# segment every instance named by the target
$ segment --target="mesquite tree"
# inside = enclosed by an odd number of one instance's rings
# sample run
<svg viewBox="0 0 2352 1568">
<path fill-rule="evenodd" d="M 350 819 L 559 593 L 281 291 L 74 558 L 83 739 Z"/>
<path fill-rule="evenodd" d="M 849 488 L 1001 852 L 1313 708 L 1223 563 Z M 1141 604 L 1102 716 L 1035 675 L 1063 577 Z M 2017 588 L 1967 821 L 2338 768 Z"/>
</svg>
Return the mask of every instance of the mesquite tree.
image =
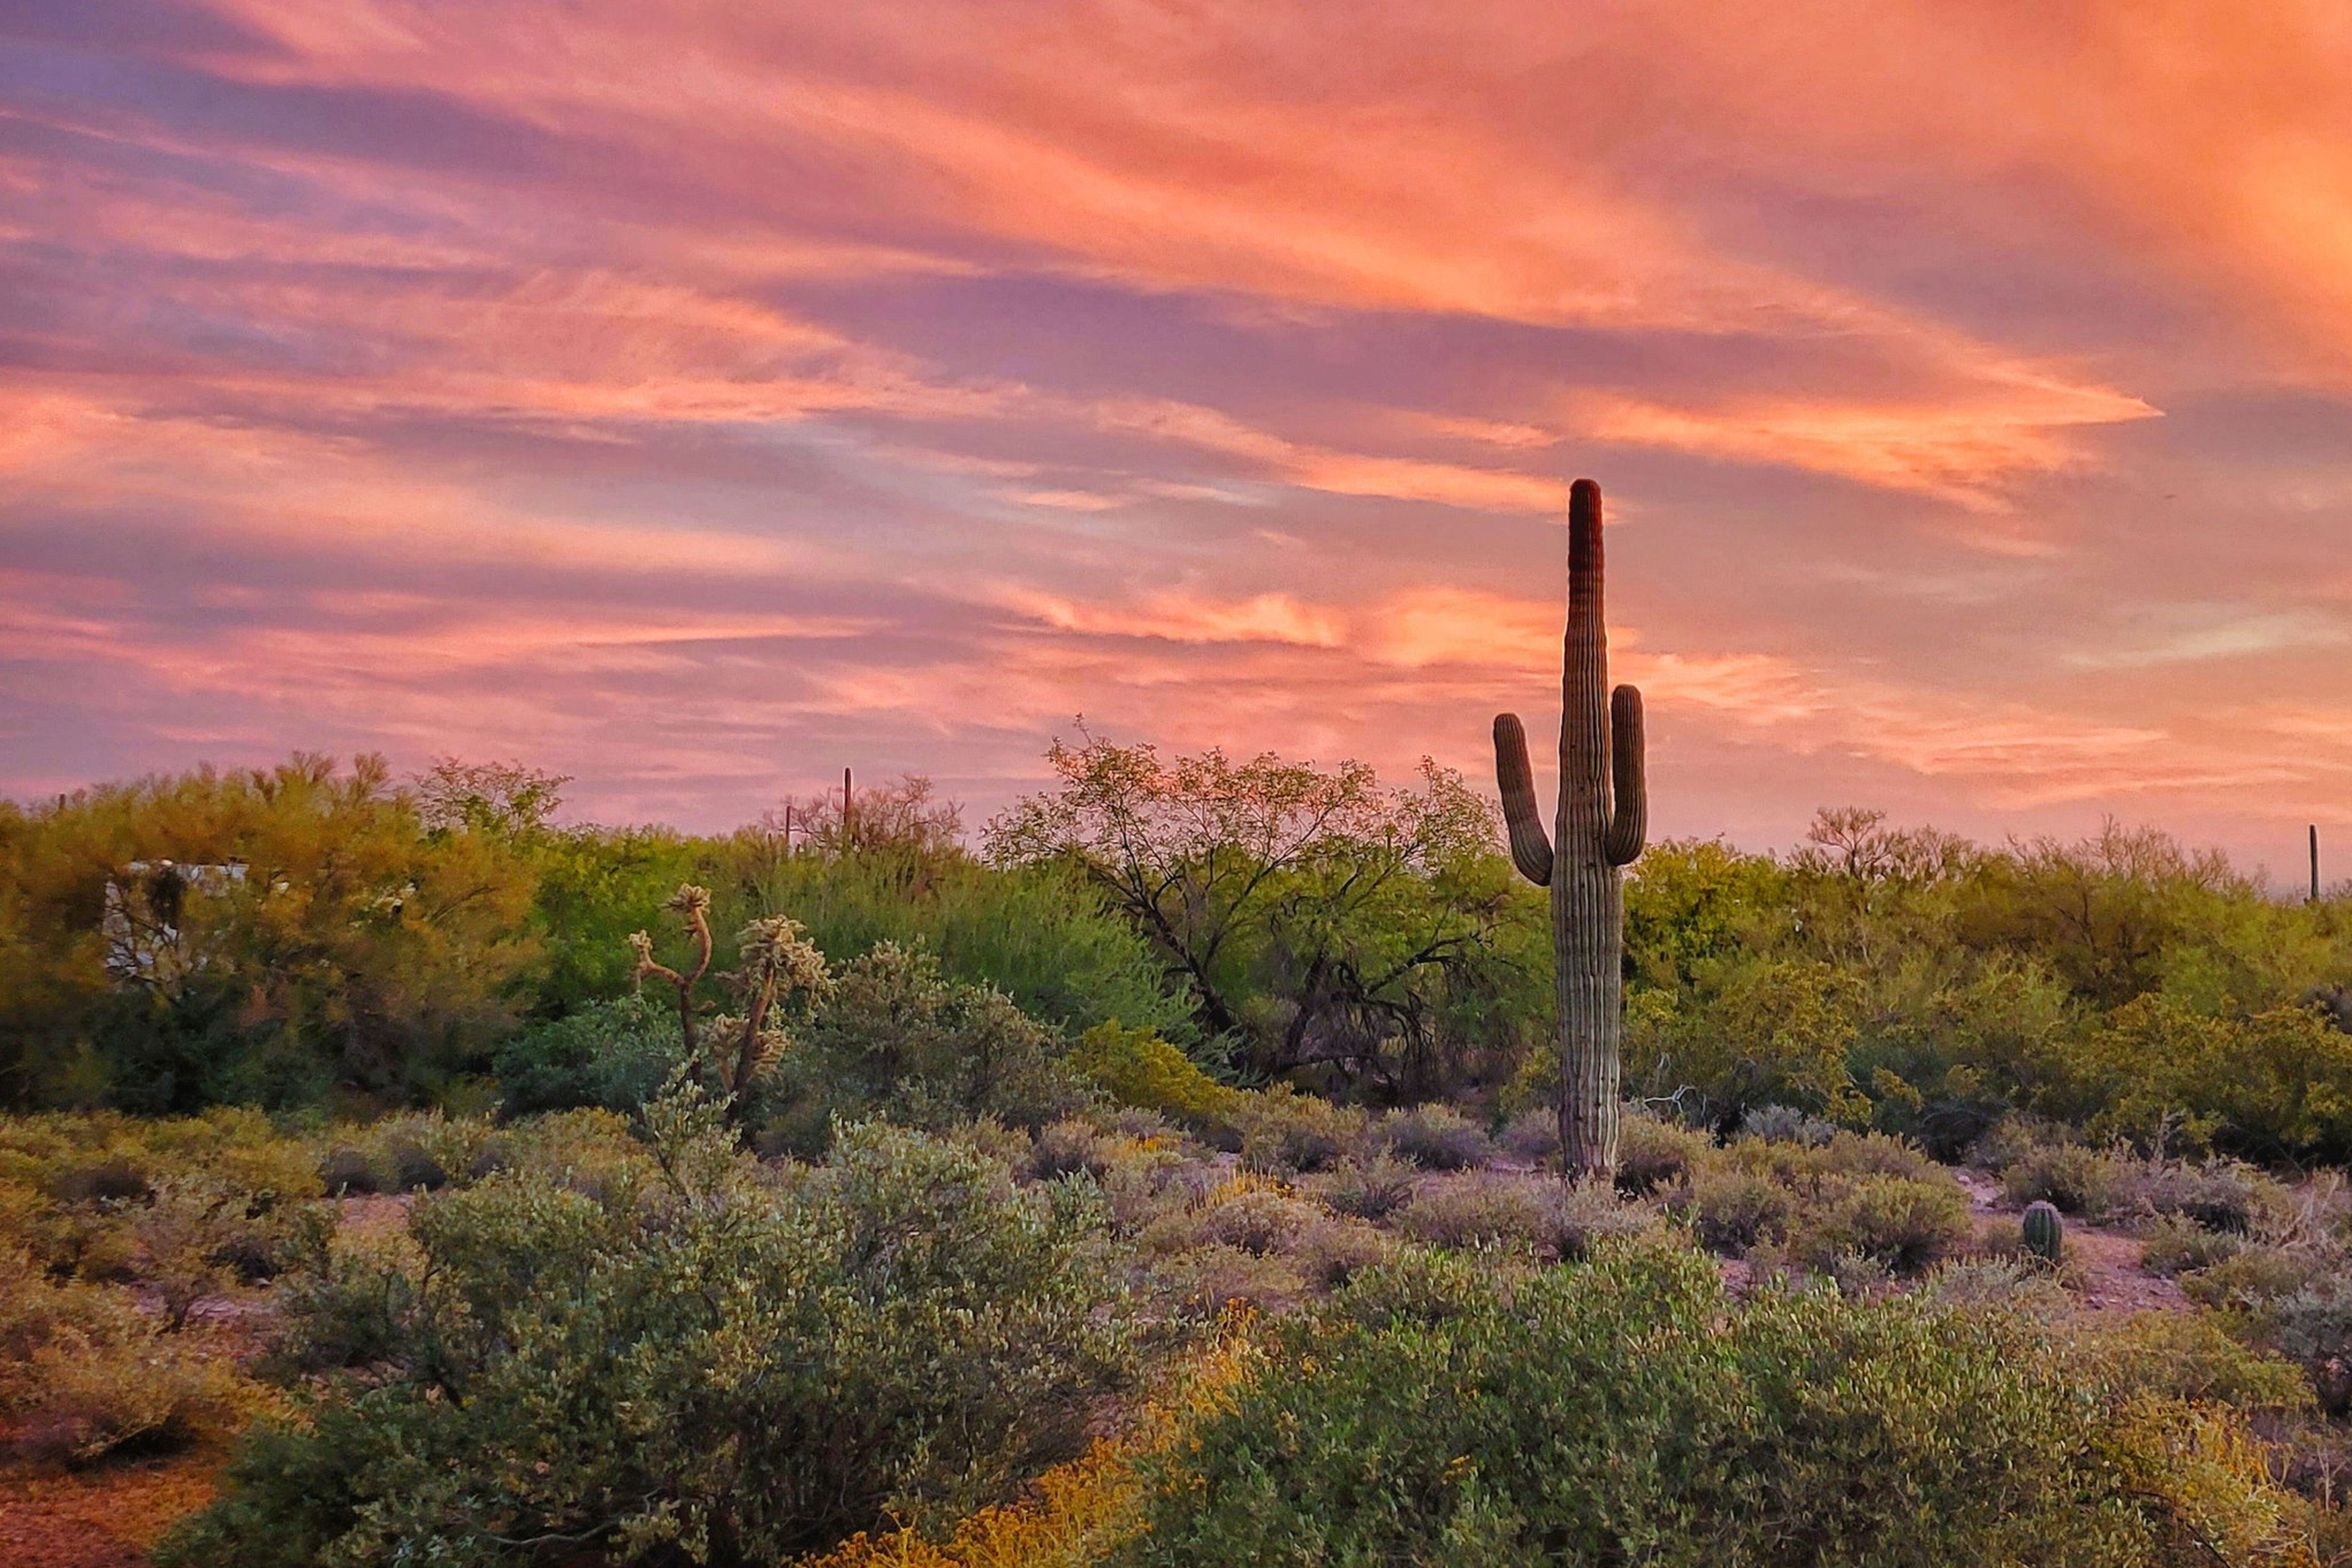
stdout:
<svg viewBox="0 0 2352 1568">
<path fill-rule="evenodd" d="M 1559 1114 L 1563 1170 L 1570 1178 L 1611 1175 L 1616 1163 L 1621 1076 L 1622 909 L 1620 869 L 1641 855 L 1646 829 L 1642 705 L 1637 689 L 1621 684 L 1608 697 L 1601 493 L 1593 480 L 1578 479 L 1570 493 L 1569 607 L 1564 650 L 1557 816 L 1554 837 L 1548 841 L 1538 814 L 1524 728 L 1516 713 L 1498 714 L 1494 725 L 1497 773 L 1514 863 L 1530 881 L 1550 889 L 1562 1065 Z"/>
</svg>

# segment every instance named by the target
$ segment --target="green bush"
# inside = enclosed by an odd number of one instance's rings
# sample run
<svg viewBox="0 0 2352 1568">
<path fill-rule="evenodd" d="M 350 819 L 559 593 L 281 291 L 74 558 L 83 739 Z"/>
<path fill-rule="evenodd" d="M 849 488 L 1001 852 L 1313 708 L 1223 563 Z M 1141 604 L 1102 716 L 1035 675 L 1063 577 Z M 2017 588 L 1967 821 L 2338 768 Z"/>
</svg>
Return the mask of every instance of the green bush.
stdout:
<svg viewBox="0 0 2352 1568">
<path fill-rule="evenodd" d="M 1853 1254 L 1876 1261 L 1896 1275 L 1916 1275 L 1949 1256 L 1973 1236 L 1967 1198 L 1949 1179 L 1922 1180 L 1906 1176 L 1871 1175 L 1857 1182 L 1840 1197 L 1803 1238 L 1812 1260 L 1822 1263 L 1841 1254 Z"/>
<path fill-rule="evenodd" d="M 1071 1058 L 1071 1066 L 1119 1104 L 1156 1111 L 1194 1126 L 1204 1126 L 1231 1113 L 1240 1092 L 1212 1079 L 1175 1046 L 1147 1028 L 1128 1028 L 1113 1018 L 1086 1030 Z"/>
<path fill-rule="evenodd" d="M 1241 1163 L 1251 1171 L 1286 1173 L 1328 1171 L 1364 1142 L 1368 1124 L 1363 1113 L 1279 1084 L 1266 1090 L 1240 1096 L 1226 1116 L 1239 1136 Z"/>
<path fill-rule="evenodd" d="M 2175 1398 L 2222 1403 L 2245 1410 L 2292 1413 L 2311 1406 L 2313 1391 L 2296 1366 L 2274 1354 L 2255 1351 L 2231 1336 L 2213 1314 L 2158 1310 L 2127 1314 L 2089 1313 L 2065 1326 L 2063 1340 L 2084 1373 L 2112 1390 L 2124 1393 L 2149 1392 Z"/>
<path fill-rule="evenodd" d="M 942 1131 L 980 1116 L 1033 1132 L 1088 1105 L 1094 1093 L 1069 1060 L 1069 1046 L 1059 1035 L 1026 1016 L 1002 993 L 950 979 L 930 952 L 884 942 L 836 971 L 831 994 L 801 1045 L 785 1052 L 775 1087 L 764 1093 L 768 1118 L 786 1117 L 821 1134 L 826 1122 L 814 1112 L 850 1118 L 878 1116 L 907 1125 Z"/>
<path fill-rule="evenodd" d="M 10 1426 L 16 1447 L 37 1457 L 79 1465 L 131 1446 L 153 1450 L 230 1435 L 267 1403 L 264 1391 L 238 1373 L 225 1353 L 173 1333 L 134 1308 L 127 1292 L 49 1279 L 24 1251 L 0 1243 L 0 1421 Z"/>
<path fill-rule="evenodd" d="M 1424 1170 L 1456 1171 L 1484 1168 L 1493 1162 L 1495 1150 L 1485 1131 L 1450 1106 L 1432 1104 L 1396 1113 L 1381 1123 L 1380 1137 L 1399 1159 Z"/>
<path fill-rule="evenodd" d="M 2125 1180 L 2116 1162 L 2099 1151 L 2073 1143 L 2042 1144 L 2025 1151 L 2001 1172 L 2003 1189 L 2010 1201 L 2021 1206 L 2039 1201 L 2047 1201 L 2063 1213 L 2095 1218 L 2105 1218 L 2119 1202 Z"/>
<path fill-rule="evenodd" d="M 676 1011 L 637 993 L 609 1001 L 590 1003 L 561 1019 L 530 1026 L 500 1047 L 493 1061 L 506 1114 L 510 1117 L 586 1106 L 630 1111 L 652 1098 L 678 1060 L 682 1049 Z"/>
<path fill-rule="evenodd" d="M 328 758 L 302 754 L 270 770 L 194 773 L 90 789 L 0 821 L 0 1092 L 16 1102 L 113 1106 L 155 1115 L 220 1103 L 314 1104 L 333 1093 L 377 1101 L 428 1096 L 478 1060 L 513 1025 L 515 994 L 538 954 L 529 915 L 536 873 L 510 835 L 428 825 L 415 795 L 394 784 L 382 757 L 362 757 L 344 773 Z M 164 863 L 242 868 L 204 879 L 161 871 Z"/>
<path fill-rule="evenodd" d="M 2149 1273 L 2168 1277 L 2211 1268 L 2241 1251 L 2245 1244 L 2234 1234 L 2209 1230 L 2192 1221 L 2169 1215 L 2143 1226 L 2141 1267 Z"/>
<path fill-rule="evenodd" d="M 1712 1250 L 1738 1258 L 1759 1244 L 1785 1239 L 1793 1222 L 1797 1205 L 1791 1192 L 1765 1174 L 1727 1163 L 1708 1164 L 1692 1174 L 1668 1205 L 1686 1217 L 1700 1241 Z"/>
<path fill-rule="evenodd" d="M 1412 1200 L 1421 1182 L 1417 1169 L 1381 1153 L 1367 1159 L 1347 1161 L 1315 1181 L 1312 1188 L 1320 1200 L 1336 1212 L 1370 1221 L 1383 1220 Z"/>
<path fill-rule="evenodd" d="M 398 1555 L 454 1564 L 510 1562 L 526 1542 L 595 1546 L 624 1561 L 682 1554 L 719 1563 L 768 1562 L 898 1518 L 937 1521 L 1006 1495 L 1038 1467 L 1081 1448 L 1093 1401 L 1122 1375 L 1128 1352 L 1101 1200 L 1085 1182 L 1018 1188 L 1003 1164 L 968 1143 L 874 1124 L 845 1127 L 827 1166 L 772 1173 L 735 1152 L 717 1109 L 689 1089 L 647 1109 L 654 1139 L 644 1164 L 609 1164 L 592 1193 L 525 1158 L 512 1170 L 417 1201 L 411 1217 L 415 1256 L 353 1260 L 338 1284 L 301 1298 L 310 1343 L 378 1358 L 304 1394 L 300 1419 L 258 1430 L 233 1465 L 224 1498 L 176 1534 L 171 1563 L 356 1563 Z"/>
<path fill-rule="evenodd" d="M 1737 1257 L 1762 1245 L 1809 1268 L 1836 1273 L 1859 1287 L 1924 1270 L 1960 1247 L 1973 1234 L 1967 1199 L 1950 1173 L 1912 1144 L 1883 1134 L 1840 1131 L 1817 1143 L 1743 1136 L 1718 1150 L 1695 1135 L 1681 1135 L 1685 1175 L 1664 1196 L 1667 1209 L 1686 1218 L 1702 1245 Z"/>
<path fill-rule="evenodd" d="M 1683 1179 L 1694 1164 L 1705 1159 L 1714 1149 L 1713 1140 L 1707 1134 L 1647 1115 L 1628 1113 L 1622 1121 L 1616 1184 L 1627 1196 L 1643 1197 Z"/>
<path fill-rule="evenodd" d="M 1395 1217 L 1396 1228 L 1406 1237 L 1436 1247 L 1456 1249 L 1497 1247 L 1552 1260 L 1584 1257 L 1599 1241 L 1648 1231 L 1657 1221 L 1653 1210 L 1625 1202 L 1608 1184 L 1564 1184 L 1557 1179 L 1502 1173 L 1471 1173 L 1428 1184 Z"/>
<path fill-rule="evenodd" d="M 1399 1233 L 1428 1245 L 1452 1249 L 1498 1247 L 1533 1252 L 1540 1249 L 1549 1233 L 1549 1200 L 1558 1179 L 1496 1173 L 1479 1173 L 1426 1184 L 1394 1217 Z"/>
<path fill-rule="evenodd" d="M 1401 1279 L 1377 1268 L 1286 1331 L 1270 1369 L 1169 1451 L 1154 1469 L 1145 1531 L 1128 1560 L 1152 1568 L 1411 1562 L 1489 1568 L 1552 1562 L 1788 1565 L 2158 1564 L 2209 1563 L 2212 1549 L 2186 1526 L 2208 1475 L 2185 1460 L 2186 1407 L 2135 1405 L 2129 1421 L 2111 1416 L 2096 1387 L 2070 1380 L 2037 1330 L 2013 1317 L 1767 1290 L 1736 1305 L 1701 1255 L 1638 1247 L 1505 1286 L 1466 1271 Z M 2252 1460 L 2224 1478 L 2268 1520 L 2284 1506 Z"/>
<path fill-rule="evenodd" d="M 2352 1280 L 2340 1273 L 2330 1273 L 2269 1304 L 2261 1319 L 2264 1337 L 2284 1359 L 2304 1368 L 2324 1409 L 2331 1415 L 2342 1415 L 2352 1403 Z"/>
</svg>

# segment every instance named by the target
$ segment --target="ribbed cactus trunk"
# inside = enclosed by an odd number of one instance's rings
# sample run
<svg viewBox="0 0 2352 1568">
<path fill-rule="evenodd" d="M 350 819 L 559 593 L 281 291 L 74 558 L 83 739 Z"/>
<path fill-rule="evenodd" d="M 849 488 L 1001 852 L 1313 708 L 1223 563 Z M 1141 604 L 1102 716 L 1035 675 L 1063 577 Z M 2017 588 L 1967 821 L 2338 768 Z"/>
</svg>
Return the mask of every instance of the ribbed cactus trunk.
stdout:
<svg viewBox="0 0 2352 1568">
<path fill-rule="evenodd" d="M 1497 771 L 1514 860 L 1524 876 L 1550 889 L 1562 1063 L 1559 1121 L 1564 1173 L 1572 1178 L 1612 1175 L 1616 1164 L 1621 1084 L 1622 912 L 1620 868 L 1639 856 L 1644 841 L 1646 811 L 1641 700 L 1634 687 L 1608 685 L 1601 494 L 1593 481 L 1578 479 L 1570 493 L 1569 607 L 1564 647 L 1558 805 L 1553 839 L 1547 843 L 1536 805 L 1524 729 L 1516 714 L 1498 714 L 1495 723 Z"/>
</svg>

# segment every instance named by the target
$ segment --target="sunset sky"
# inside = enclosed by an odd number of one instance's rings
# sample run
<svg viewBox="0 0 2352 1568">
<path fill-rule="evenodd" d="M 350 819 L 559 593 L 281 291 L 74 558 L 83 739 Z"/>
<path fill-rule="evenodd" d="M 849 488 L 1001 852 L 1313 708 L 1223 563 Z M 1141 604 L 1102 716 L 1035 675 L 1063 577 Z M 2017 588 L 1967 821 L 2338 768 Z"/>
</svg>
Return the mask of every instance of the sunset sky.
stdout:
<svg viewBox="0 0 2352 1568">
<path fill-rule="evenodd" d="M 155 769 L 268 762 L 293 749 L 520 759 L 572 773 L 576 816 L 723 827 L 840 773 L 929 773 L 978 819 L 1036 781 L 1056 732 L 1370 762 L 1401 774 L 1425 752 L 1491 786 L 1487 723 L 1500 707 L 1555 725 L 1567 479 L 1590 474 L 1609 495 L 1615 671 L 1649 699 L 1654 830 L 1784 846 L 1821 805 L 1865 804 L 1986 837 L 2150 821 L 2298 876 L 2307 820 L 2352 852 L 2352 16 L 2343 0 L 1878 0 L 1617 4 L 687 4 L 687 0 L 23 0 L 0 25 L 0 791 L 23 797 Z"/>
</svg>

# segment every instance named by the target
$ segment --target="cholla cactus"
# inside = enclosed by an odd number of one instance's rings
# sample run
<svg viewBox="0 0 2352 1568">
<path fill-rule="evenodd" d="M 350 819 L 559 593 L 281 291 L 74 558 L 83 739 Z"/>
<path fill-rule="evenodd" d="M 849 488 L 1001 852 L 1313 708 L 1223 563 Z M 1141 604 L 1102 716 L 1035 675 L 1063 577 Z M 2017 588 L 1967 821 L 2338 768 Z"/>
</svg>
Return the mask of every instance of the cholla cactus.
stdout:
<svg viewBox="0 0 2352 1568">
<path fill-rule="evenodd" d="M 796 994 L 817 1004 L 830 994 L 833 983 L 824 955 L 804 937 L 803 926 L 786 915 L 756 920 L 738 933 L 742 964 L 731 978 L 746 1006 L 735 1044 L 732 1067 L 724 1069 L 728 1091 L 740 1099 L 755 1081 L 773 1066 L 788 1041 L 772 1021 L 772 1009 Z"/>
<path fill-rule="evenodd" d="M 741 966 L 718 977 L 734 992 L 741 1011 L 709 1019 L 714 1058 L 709 1067 L 730 1102 L 730 1114 L 740 1115 L 746 1091 L 775 1063 L 789 1042 L 773 1017 L 778 1005 L 796 996 L 816 1005 L 831 994 L 833 982 L 824 953 L 806 939 L 802 925 L 786 915 L 754 920 L 738 933 Z M 632 933 L 627 940 L 637 960 L 636 977 L 657 977 L 675 987 L 678 996 L 684 1058 L 692 1073 L 705 1070 L 693 990 L 709 970 L 714 947 L 709 925 L 709 893 L 698 886 L 684 883 L 665 906 L 683 919 L 696 945 L 692 968 L 681 972 L 656 960 L 652 937 L 643 931 Z"/>
<path fill-rule="evenodd" d="M 1548 841 L 1537 808 L 1524 728 L 1515 713 L 1497 714 L 1494 726 L 1497 774 L 1514 862 L 1529 881 L 1550 888 L 1562 1063 L 1560 1118 L 1563 1171 L 1571 1179 L 1612 1174 L 1616 1163 L 1621 1089 L 1622 902 L 1619 870 L 1641 854 L 1647 830 L 1642 707 L 1639 690 L 1627 684 L 1608 692 L 1601 494 L 1593 481 L 1579 479 L 1570 491 L 1569 608 L 1564 649 L 1558 802 L 1554 839 Z"/>
<path fill-rule="evenodd" d="M 2059 1261 L 2063 1248 L 2063 1221 L 2058 1210 L 2047 1201 L 2037 1201 L 2027 1207 L 2022 1215 L 2021 1229 L 2022 1242 L 2028 1253 L 2053 1264 Z"/>
<path fill-rule="evenodd" d="M 709 968 L 713 946 L 708 921 L 709 893 L 706 889 L 688 883 L 681 885 L 665 906 L 681 916 L 697 943 L 697 953 L 691 972 L 684 973 L 662 964 L 653 957 L 653 940 L 644 930 L 630 934 L 627 941 L 637 960 L 635 977 L 640 984 L 647 977 L 662 978 L 676 988 L 678 997 L 684 1052 L 691 1060 L 698 1048 L 692 991 Z"/>
</svg>

